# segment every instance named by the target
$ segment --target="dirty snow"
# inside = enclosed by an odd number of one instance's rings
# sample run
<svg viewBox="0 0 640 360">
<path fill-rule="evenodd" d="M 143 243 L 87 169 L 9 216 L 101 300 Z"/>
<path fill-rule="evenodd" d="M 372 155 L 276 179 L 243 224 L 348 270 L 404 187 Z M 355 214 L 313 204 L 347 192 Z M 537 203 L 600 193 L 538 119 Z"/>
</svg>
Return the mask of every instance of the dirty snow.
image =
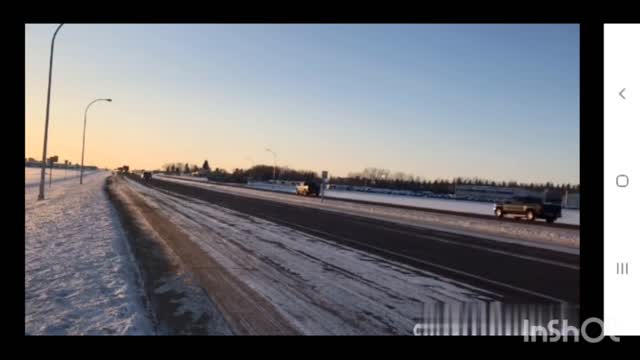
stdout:
<svg viewBox="0 0 640 360">
<path fill-rule="evenodd" d="M 133 222 L 143 236 L 139 237 L 136 234 L 132 242 L 133 252 L 139 255 L 137 259 L 145 282 L 145 287 L 152 295 L 152 301 L 156 314 L 156 335 L 229 335 L 233 334 L 220 311 L 208 296 L 191 272 L 186 269 L 184 264 L 163 239 L 164 234 L 158 233 L 123 190 L 126 184 L 117 177 L 116 181 L 112 182 L 110 190 L 125 209 L 124 215 L 132 218 Z M 148 251 L 154 247 L 157 251 Z"/>
<path fill-rule="evenodd" d="M 411 334 L 413 327 L 421 318 L 425 304 L 439 302 L 451 304 L 467 302 L 481 302 L 499 299 L 498 295 L 444 278 L 428 272 L 394 262 L 280 225 L 205 202 L 156 190 L 128 181 L 131 187 L 141 194 L 151 207 L 168 217 L 183 230 L 210 256 L 274 305 L 290 322 L 304 334 Z"/>
<path fill-rule="evenodd" d="M 134 262 L 130 254 L 125 236 L 114 209 L 105 194 L 103 186 L 108 173 L 100 171 L 87 175 L 83 186 L 74 178 L 60 181 L 47 190 L 45 200 L 37 202 L 38 186 L 25 186 L 25 335 L 64 335 L 152 334 L 154 327 L 144 305 L 143 294 Z"/>
</svg>

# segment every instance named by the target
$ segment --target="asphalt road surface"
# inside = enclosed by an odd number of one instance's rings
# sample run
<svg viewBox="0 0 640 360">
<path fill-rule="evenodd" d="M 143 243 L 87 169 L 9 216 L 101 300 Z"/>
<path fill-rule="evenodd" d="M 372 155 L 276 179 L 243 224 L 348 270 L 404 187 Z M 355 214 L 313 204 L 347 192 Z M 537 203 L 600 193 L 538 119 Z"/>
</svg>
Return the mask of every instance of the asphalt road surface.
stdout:
<svg viewBox="0 0 640 360">
<path fill-rule="evenodd" d="M 461 215 L 471 218 L 475 218 L 499 222 L 504 222 L 520 224 L 525 223 L 524 216 L 519 215 L 499 218 L 494 215 L 480 214 L 468 212 L 456 211 L 398 204 L 386 203 L 341 197 L 325 196 L 325 199 L 335 200 L 345 202 L 358 203 L 368 205 L 382 205 L 390 208 L 405 209 L 452 215 Z M 213 184 L 223 186 L 241 188 L 248 188 L 255 191 L 270 192 L 276 192 L 280 195 L 285 196 L 299 196 L 293 193 L 283 192 L 255 187 L 249 187 L 244 184 L 219 182 L 213 181 L 200 181 L 196 179 L 190 179 L 186 177 L 167 175 L 161 175 L 165 178 L 171 178 L 179 180 L 183 182 L 192 182 L 200 184 Z M 539 219 L 535 221 L 526 221 L 526 225 L 541 226 L 549 228 L 557 228 L 579 230 L 579 225 L 564 223 L 548 223 Z"/>
<path fill-rule="evenodd" d="M 152 178 L 146 185 L 193 197 L 286 226 L 398 261 L 501 294 L 504 303 L 562 303 L 579 304 L 580 256 L 522 245 L 502 242 L 399 224 L 347 214 L 340 214 L 317 209 L 230 194 Z M 134 180 L 141 181 L 136 177 L 130 177 Z"/>
</svg>

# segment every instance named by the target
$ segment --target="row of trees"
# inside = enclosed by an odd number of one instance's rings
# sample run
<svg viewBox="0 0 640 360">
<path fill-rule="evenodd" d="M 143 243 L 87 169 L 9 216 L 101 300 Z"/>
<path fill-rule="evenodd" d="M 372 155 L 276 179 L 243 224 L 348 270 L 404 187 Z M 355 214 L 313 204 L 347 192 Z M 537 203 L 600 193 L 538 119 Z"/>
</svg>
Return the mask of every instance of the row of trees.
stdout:
<svg viewBox="0 0 640 360">
<path fill-rule="evenodd" d="M 164 164 L 162 169 L 165 173 L 177 175 L 198 173 L 195 175 L 205 176 L 214 181 L 245 183 L 250 180 L 257 181 L 268 181 L 274 178 L 274 173 L 276 179 L 294 181 L 304 181 L 318 178 L 318 174 L 314 171 L 293 169 L 286 167 L 277 167 L 259 164 L 247 169 L 236 168 L 230 172 L 224 169 L 216 167 L 212 169 L 206 159 L 201 167 L 187 163 L 177 162 Z"/>
<path fill-rule="evenodd" d="M 317 179 L 319 175 L 315 172 L 310 170 L 293 169 L 286 167 L 275 167 L 275 179 L 293 181 L 301 181 Z M 258 181 L 267 181 L 273 179 L 274 167 L 269 165 L 256 165 L 245 171 L 247 178 Z"/>
<path fill-rule="evenodd" d="M 274 167 L 272 166 L 259 164 L 247 169 L 236 168 L 230 172 L 217 167 L 206 175 L 210 180 L 224 182 L 245 183 L 249 181 L 268 181 L 273 179 L 274 171 Z M 300 181 L 315 179 L 318 177 L 317 173 L 307 170 L 297 170 L 284 167 L 275 167 L 275 178 L 279 180 Z"/>
<path fill-rule="evenodd" d="M 542 191 L 546 189 L 566 191 L 572 193 L 580 191 L 580 185 L 566 183 L 564 184 L 555 184 L 551 182 L 541 183 L 526 183 L 514 181 L 499 181 L 484 179 L 476 177 L 472 178 L 468 178 L 458 177 L 450 180 L 446 179 L 426 180 L 422 179 L 418 176 L 401 172 L 392 172 L 388 169 L 374 168 L 367 168 L 360 172 L 349 173 L 348 177 L 333 177 L 330 183 L 353 186 L 366 186 L 402 190 L 425 191 L 430 191 L 436 193 L 454 193 L 457 185 L 479 185 L 499 187 L 515 187 L 527 189 L 535 191 Z"/>
<path fill-rule="evenodd" d="M 580 191 L 580 185 L 566 183 L 562 184 L 555 184 L 551 182 L 541 183 L 526 183 L 514 181 L 498 181 L 479 178 L 467 178 L 459 177 L 451 179 L 442 179 L 428 180 L 412 174 L 401 172 L 394 172 L 383 168 L 367 167 L 363 171 L 350 173 L 345 177 L 331 177 L 331 185 L 364 186 L 398 190 L 429 191 L 442 194 L 454 193 L 457 185 L 479 185 L 499 187 L 517 187 L 535 191 L 554 190 L 566 191 L 573 193 Z M 180 162 L 164 164 L 163 169 L 170 174 L 190 174 L 206 169 L 198 175 L 206 176 L 212 181 L 245 183 L 250 180 L 257 181 L 268 181 L 274 178 L 274 167 L 270 165 L 255 165 L 248 169 L 235 168 L 232 172 L 216 167 L 212 171 L 206 159 L 201 167 Z M 319 179 L 318 173 L 310 170 L 302 170 L 285 167 L 275 167 L 275 178 L 279 180 L 300 181 Z"/>
<path fill-rule="evenodd" d="M 165 172 L 169 174 L 175 174 L 179 175 L 184 174 L 190 174 L 198 172 L 202 169 L 203 170 L 210 171 L 210 167 L 206 159 L 201 167 L 199 167 L 195 164 L 190 166 L 188 163 L 177 162 L 175 163 L 167 163 L 162 167 Z"/>
</svg>

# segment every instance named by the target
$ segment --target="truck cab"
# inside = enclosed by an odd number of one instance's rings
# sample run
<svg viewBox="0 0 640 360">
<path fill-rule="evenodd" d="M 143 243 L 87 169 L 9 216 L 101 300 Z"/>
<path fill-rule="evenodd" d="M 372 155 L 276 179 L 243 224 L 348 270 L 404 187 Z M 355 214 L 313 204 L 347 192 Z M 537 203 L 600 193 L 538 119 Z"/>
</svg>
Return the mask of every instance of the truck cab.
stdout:
<svg viewBox="0 0 640 360">
<path fill-rule="evenodd" d="M 320 194 L 320 185 L 317 183 L 313 181 L 304 181 L 304 182 L 296 186 L 296 194 L 304 196 L 313 196 L 318 197 Z"/>
</svg>

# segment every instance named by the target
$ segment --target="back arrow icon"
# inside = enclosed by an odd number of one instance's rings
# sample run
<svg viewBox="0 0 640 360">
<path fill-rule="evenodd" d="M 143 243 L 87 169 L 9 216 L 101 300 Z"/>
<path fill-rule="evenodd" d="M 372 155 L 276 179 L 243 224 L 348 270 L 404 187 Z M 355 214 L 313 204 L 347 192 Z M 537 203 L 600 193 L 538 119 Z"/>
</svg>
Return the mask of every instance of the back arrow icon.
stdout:
<svg viewBox="0 0 640 360">
<path fill-rule="evenodd" d="M 626 100 L 626 98 L 623 94 L 623 93 L 626 89 L 627 88 L 623 88 L 619 93 L 619 94 L 622 98 Z"/>
</svg>

